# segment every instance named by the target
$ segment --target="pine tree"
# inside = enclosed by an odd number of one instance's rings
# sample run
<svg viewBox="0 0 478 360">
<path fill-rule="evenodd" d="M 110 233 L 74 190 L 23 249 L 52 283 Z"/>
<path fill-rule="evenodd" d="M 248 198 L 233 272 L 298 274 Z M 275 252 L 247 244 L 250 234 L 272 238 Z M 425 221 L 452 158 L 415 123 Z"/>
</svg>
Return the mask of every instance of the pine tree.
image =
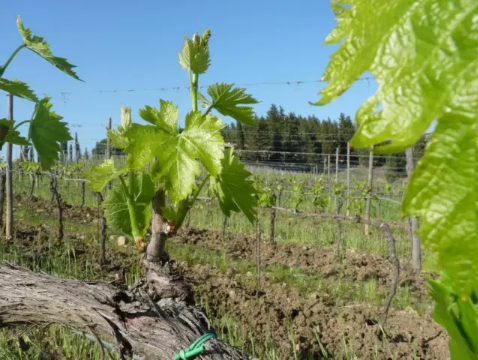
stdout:
<svg viewBox="0 0 478 360">
<path fill-rule="evenodd" d="M 34 147 L 32 146 L 30 146 L 30 150 L 29 152 L 30 158 L 29 156 L 29 161 L 33 163 L 35 160 Z"/>
<path fill-rule="evenodd" d="M 81 157 L 81 150 L 80 145 L 78 139 L 78 135 L 79 134 L 75 133 L 75 160 L 78 161 Z"/>
<path fill-rule="evenodd" d="M 28 161 L 30 157 L 30 147 L 31 146 L 27 145 L 23 147 L 23 161 Z"/>
<path fill-rule="evenodd" d="M 242 150 L 245 149 L 245 132 L 243 126 L 240 122 L 237 122 L 236 133 L 236 144 L 237 148 Z"/>
<path fill-rule="evenodd" d="M 322 121 L 322 128 L 321 135 L 318 140 L 321 142 L 322 149 L 322 153 L 325 157 L 330 154 L 335 154 L 335 150 L 337 147 L 338 142 L 337 139 L 337 128 L 336 124 L 332 122 L 329 117 L 329 119 Z"/>
<path fill-rule="evenodd" d="M 88 160 L 89 159 L 89 155 L 88 150 L 89 149 L 85 148 L 84 156 L 83 156 L 85 160 Z"/>
<path fill-rule="evenodd" d="M 269 130 L 270 134 L 270 138 L 271 150 L 275 152 L 283 151 L 282 146 L 284 127 L 285 120 L 285 116 L 284 111 L 282 107 L 278 108 L 275 104 L 272 104 L 266 115 L 266 120 Z M 271 158 L 272 161 L 280 161 L 280 155 L 274 154 Z"/>
<path fill-rule="evenodd" d="M 68 142 L 66 142 L 61 144 L 62 148 L 62 153 L 61 151 L 60 158 L 61 162 L 65 162 L 67 160 L 68 156 Z"/>
<path fill-rule="evenodd" d="M 288 114 L 285 120 L 285 132 L 283 136 L 282 149 L 286 152 L 291 153 L 295 153 L 300 152 L 301 148 L 300 137 L 299 138 L 300 119 L 292 112 Z M 286 159 L 287 162 L 303 162 L 302 156 L 290 154 L 287 154 Z"/>
<path fill-rule="evenodd" d="M 73 145 L 74 144 L 70 143 L 69 148 L 69 163 L 73 163 Z"/>
</svg>

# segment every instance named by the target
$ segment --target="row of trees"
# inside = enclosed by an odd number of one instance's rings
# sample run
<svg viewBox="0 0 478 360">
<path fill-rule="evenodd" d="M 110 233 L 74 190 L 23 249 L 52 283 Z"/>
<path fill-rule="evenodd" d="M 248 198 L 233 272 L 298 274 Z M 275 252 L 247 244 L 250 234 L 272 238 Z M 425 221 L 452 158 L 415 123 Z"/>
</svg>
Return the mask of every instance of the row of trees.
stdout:
<svg viewBox="0 0 478 360">
<path fill-rule="evenodd" d="M 331 155 L 331 159 L 335 164 L 335 155 L 338 147 L 339 153 L 339 163 L 343 165 L 346 161 L 347 145 L 356 131 L 356 125 L 349 116 L 341 113 L 337 119 L 320 119 L 314 115 L 305 116 L 297 115 L 292 112 L 286 114 L 283 108 L 272 104 L 265 116 L 257 117 L 258 125 L 256 129 L 247 127 L 239 123 L 231 123 L 222 132 L 226 141 L 234 145 L 236 149 L 243 150 L 241 157 L 246 160 L 301 164 L 305 163 L 316 164 L 321 168 L 324 159 Z M 390 180 L 406 175 L 405 166 L 405 153 L 384 157 L 375 157 L 374 166 L 387 166 Z M 351 165 L 356 166 L 360 165 L 367 166 L 369 152 L 365 149 L 351 149 Z M 415 156 L 419 157 L 423 154 L 426 141 L 426 136 L 415 146 Z"/>
<path fill-rule="evenodd" d="M 338 146 L 341 155 L 347 154 L 347 144 L 355 131 L 355 127 L 350 117 L 342 113 L 336 121 L 330 119 L 320 120 L 314 115 L 305 117 L 291 112 L 286 114 L 283 108 L 272 104 L 265 116 L 257 118 L 258 125 L 256 129 L 246 127 L 241 124 L 232 123 L 222 131 L 226 141 L 234 144 L 237 149 L 250 150 L 249 154 L 243 156 L 250 160 L 297 163 L 317 163 L 321 159 L 316 155 L 327 154 L 334 154 Z M 262 151 L 261 153 L 253 151 Z M 308 153 L 308 155 L 299 153 Z"/>
</svg>

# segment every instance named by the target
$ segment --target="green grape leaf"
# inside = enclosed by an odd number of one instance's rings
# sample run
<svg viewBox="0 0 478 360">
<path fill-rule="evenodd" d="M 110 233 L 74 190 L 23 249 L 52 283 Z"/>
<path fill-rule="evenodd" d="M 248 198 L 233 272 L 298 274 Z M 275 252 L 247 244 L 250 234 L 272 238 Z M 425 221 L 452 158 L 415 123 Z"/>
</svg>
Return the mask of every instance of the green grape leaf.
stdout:
<svg viewBox="0 0 478 360">
<path fill-rule="evenodd" d="M 185 199 L 191 192 L 195 184 L 195 177 L 201 174 L 198 159 L 206 169 L 208 173 L 214 176 L 218 175 L 221 170 L 221 159 L 224 157 L 222 149 L 224 142 L 219 130 L 225 126 L 219 119 L 211 115 L 202 115 L 200 111 L 187 113 L 185 124 L 185 129 L 180 133 L 165 136 L 163 142 L 161 142 L 156 155 L 161 166 L 160 172 L 160 176 L 164 179 L 166 188 L 168 194 L 173 200 L 178 201 Z"/>
<path fill-rule="evenodd" d="M 29 141 L 25 138 L 20 135 L 19 131 L 13 129 L 15 122 L 12 120 L 0 119 L 0 151 L 6 142 L 16 145 L 30 145 Z"/>
<path fill-rule="evenodd" d="M 154 166 L 156 176 L 164 181 L 169 196 L 176 201 L 182 200 L 190 194 L 195 182 L 195 177 L 200 174 L 200 168 L 197 159 L 201 162 L 209 173 L 214 176 L 220 172 L 223 154 L 222 149 L 224 142 L 219 130 L 225 126 L 218 118 L 211 115 L 202 115 L 200 111 L 188 113 L 186 117 L 184 130 L 180 133 L 177 124 L 177 111 L 163 111 L 170 116 L 164 117 L 160 116 L 156 118 L 156 126 L 133 124 L 124 134 L 130 140 L 125 152 L 129 154 L 127 160 L 128 166 L 133 169 L 141 169 L 155 157 L 158 159 L 158 166 Z M 150 108 L 149 113 L 146 108 L 141 117 L 149 117 L 151 113 L 157 114 L 162 112 L 155 109 Z"/>
<path fill-rule="evenodd" d="M 372 147 L 376 153 L 400 152 L 413 145 L 436 120 L 436 127 L 422 157 L 413 173 L 403 199 L 402 208 L 405 214 L 418 216 L 421 222 L 419 232 L 423 244 L 437 259 L 441 272 L 440 282 L 430 281 L 435 305 L 434 317 L 450 334 L 450 354 L 453 359 L 476 359 L 478 354 L 478 332 L 476 311 L 469 302 L 478 285 L 478 245 L 476 238 L 478 227 L 478 146 L 477 142 L 478 124 L 478 4 L 474 1 L 429 0 L 415 1 L 410 0 L 382 1 L 355 0 L 348 3 L 342 0 L 335 3 L 338 25 L 328 36 L 326 43 L 340 45 L 326 69 L 323 79 L 330 82 L 322 92 L 322 97 L 316 104 L 325 105 L 348 89 L 357 78 L 366 72 L 372 73 L 378 84 L 378 91 L 366 101 L 356 113 L 356 121 L 360 125 L 350 144 L 358 148 Z"/>
<path fill-rule="evenodd" d="M 190 70 L 194 73 L 198 74 L 205 73 L 209 67 L 210 63 L 209 47 L 205 45 L 199 41 L 194 41 L 185 37 L 185 41 L 182 49 L 182 53 L 179 53 L 179 62 L 182 68 L 186 70 Z"/>
<path fill-rule="evenodd" d="M 434 120 L 438 119 L 453 108 L 459 108 L 462 113 L 476 114 L 476 102 L 472 99 L 464 100 L 463 96 L 474 98 L 477 94 L 476 81 L 478 74 L 478 41 L 476 19 L 478 12 L 478 2 L 466 1 L 457 6 L 453 1 L 424 0 L 419 2 L 406 0 L 372 2 L 367 0 L 354 0 L 352 6 L 345 6 L 349 2 L 341 1 L 337 5 L 343 7 L 337 16 L 338 24 L 325 40 L 327 44 L 341 44 L 338 50 L 333 54 L 322 79 L 330 82 L 321 92 L 322 97 L 316 104 L 325 105 L 348 89 L 364 72 L 371 72 L 378 84 L 378 90 L 357 112 L 355 121 L 360 125 L 350 144 L 360 149 L 389 141 L 389 144 L 375 148 L 376 153 L 400 152 L 414 144 L 430 126 Z"/>
<path fill-rule="evenodd" d="M 179 112 L 179 108 L 169 101 L 165 101 L 160 98 L 160 108 L 159 110 L 155 108 L 148 106 L 140 110 L 140 116 L 146 121 L 154 125 L 161 127 L 165 132 L 169 133 L 173 133 L 177 131 Z"/>
<path fill-rule="evenodd" d="M 439 264 L 443 269 L 454 281 L 454 290 L 461 295 L 468 295 L 478 284 L 478 243 L 475 238 L 478 231 L 478 168 L 478 146 L 476 140 L 478 132 L 478 126 L 475 119 L 471 119 L 465 114 L 451 113 L 441 117 L 431 140 L 427 146 L 426 153 L 417 165 L 403 199 L 403 210 L 408 214 L 414 214 L 420 217 L 421 222 L 419 232 L 423 244 L 439 254 Z"/>
<path fill-rule="evenodd" d="M 128 143 L 128 138 L 124 136 L 121 132 L 113 129 L 107 129 L 107 136 L 110 141 L 110 144 L 115 148 L 120 149 L 124 149 L 127 147 Z"/>
<path fill-rule="evenodd" d="M 208 93 L 212 99 L 211 103 L 203 94 L 198 94 L 203 106 L 209 106 L 215 109 L 224 116 L 229 116 L 238 121 L 252 127 L 256 127 L 255 115 L 252 107 L 248 106 L 240 106 L 243 105 L 256 104 L 259 102 L 250 95 L 245 93 L 245 88 L 233 88 L 234 84 L 217 83 L 208 87 Z"/>
<path fill-rule="evenodd" d="M 22 22 L 19 16 L 17 18 L 17 26 L 20 33 L 22 37 L 24 45 L 29 49 L 49 62 L 63 72 L 72 77 L 78 80 L 82 81 L 73 70 L 76 66 L 71 64 L 64 58 L 54 56 L 52 52 L 48 43 L 44 41 L 44 38 L 39 36 L 33 35 L 31 30 L 24 27 Z"/>
<path fill-rule="evenodd" d="M 218 199 L 222 212 L 229 218 L 232 211 L 244 213 L 250 222 L 254 222 L 256 213 L 255 208 L 257 205 L 257 192 L 254 186 L 254 182 L 249 178 L 252 174 L 245 169 L 245 165 L 239 162 L 239 158 L 233 154 L 232 148 L 227 148 L 222 162 L 222 172 L 217 176 L 211 176 L 210 183 L 210 189 Z"/>
<path fill-rule="evenodd" d="M 0 120 L 0 142 L 2 145 L 8 140 L 6 140 L 9 133 L 14 125 L 15 122 L 13 120 L 1 119 Z"/>
<path fill-rule="evenodd" d="M 117 231 L 120 231 L 126 234 L 131 234 L 132 230 L 130 216 L 127 203 L 127 198 L 122 188 L 122 184 L 118 182 L 108 193 L 105 200 L 102 205 L 105 210 L 105 217 L 109 227 Z M 152 215 L 151 212 L 151 201 L 155 193 L 154 183 L 148 174 L 140 172 L 135 177 L 134 197 L 135 201 L 135 216 L 141 236 L 145 234 L 149 226 Z M 130 191 L 128 182 L 126 182 L 128 191 Z"/>
<path fill-rule="evenodd" d="M 29 100 L 33 102 L 38 102 L 39 100 L 32 90 L 30 89 L 28 85 L 21 81 L 15 79 L 11 81 L 0 77 L 0 89 L 15 96 Z"/>
<path fill-rule="evenodd" d="M 15 145 L 21 145 L 25 146 L 30 145 L 30 142 L 24 137 L 20 135 L 19 131 L 11 129 L 10 129 L 4 141 Z"/>
<path fill-rule="evenodd" d="M 61 121 L 62 117 L 51 110 L 52 105 L 49 97 L 45 97 L 37 103 L 32 121 L 30 123 L 29 132 L 29 136 L 40 158 L 42 168 L 46 170 L 50 169 L 59 158 L 59 153 L 62 149 L 61 144 L 73 139 L 70 134 L 66 122 Z"/>
<path fill-rule="evenodd" d="M 452 295 L 447 287 L 434 280 L 428 279 L 431 289 L 431 297 L 435 300 L 434 319 L 446 329 L 451 338 L 449 346 L 452 359 L 460 359 L 469 360 L 476 359 L 478 354 L 478 348 L 476 326 L 476 320 L 477 315 L 470 301 L 463 303 L 454 304 L 451 299 Z M 470 320 L 475 322 L 473 325 L 465 322 Z"/>
<path fill-rule="evenodd" d="M 106 186 L 109 182 L 113 180 L 126 173 L 127 169 L 124 167 L 120 169 L 115 169 L 114 159 L 106 159 L 103 163 L 94 167 L 88 172 L 83 175 L 87 181 L 87 186 L 91 189 L 96 192 L 101 192 Z"/>
<path fill-rule="evenodd" d="M 128 167 L 134 170 L 141 170 L 154 158 L 156 153 L 158 152 L 165 135 L 161 128 L 151 125 L 143 125 L 134 123 L 122 134 L 127 140 L 127 146 L 123 149 L 128 155 L 126 162 Z"/>
</svg>

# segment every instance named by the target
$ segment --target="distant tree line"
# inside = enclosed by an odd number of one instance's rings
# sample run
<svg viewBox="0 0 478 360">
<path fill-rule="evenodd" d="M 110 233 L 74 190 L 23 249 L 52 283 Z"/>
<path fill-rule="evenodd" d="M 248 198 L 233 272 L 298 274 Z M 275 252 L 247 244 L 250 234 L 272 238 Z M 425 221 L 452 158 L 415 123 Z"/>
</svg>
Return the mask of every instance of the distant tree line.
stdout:
<svg viewBox="0 0 478 360">
<path fill-rule="evenodd" d="M 320 119 L 314 115 L 304 116 L 290 112 L 286 114 L 283 108 L 272 104 L 265 116 L 257 117 L 257 128 L 246 127 L 240 123 L 232 123 L 221 131 L 226 142 L 233 144 L 236 149 L 246 150 L 240 153 L 243 160 L 277 163 L 308 164 L 317 164 L 319 168 L 323 168 L 323 160 L 330 154 L 334 165 L 336 149 L 339 148 L 339 163 L 343 168 L 346 162 L 347 144 L 351 139 L 356 130 L 356 126 L 350 117 L 342 113 L 335 119 Z M 387 166 L 390 170 L 387 176 L 390 180 L 405 175 L 405 152 L 389 156 L 374 158 L 374 166 Z M 369 161 L 369 151 L 365 149 L 355 149 L 351 148 L 351 165 L 356 166 L 360 165 L 367 166 Z M 423 154 L 425 143 L 425 136 L 415 147 L 415 157 L 419 157 Z"/>
</svg>

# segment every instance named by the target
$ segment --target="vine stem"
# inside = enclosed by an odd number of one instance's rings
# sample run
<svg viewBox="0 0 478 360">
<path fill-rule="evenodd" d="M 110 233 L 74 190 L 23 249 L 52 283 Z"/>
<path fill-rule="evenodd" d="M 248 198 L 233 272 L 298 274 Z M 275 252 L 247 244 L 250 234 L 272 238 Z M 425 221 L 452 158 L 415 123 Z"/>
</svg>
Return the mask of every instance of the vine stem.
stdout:
<svg viewBox="0 0 478 360">
<path fill-rule="evenodd" d="M 208 174 L 209 175 L 205 176 L 200 185 L 195 193 L 191 203 L 189 204 L 191 205 L 196 201 L 200 193 L 206 182 L 210 179 L 210 175 Z"/>
<path fill-rule="evenodd" d="M 197 98 L 198 90 L 198 78 L 199 78 L 198 74 L 190 72 L 190 83 L 192 103 L 192 107 L 193 111 L 198 111 L 198 102 Z"/>
<path fill-rule="evenodd" d="M 5 64 L 1 67 L 0 68 L 0 77 L 4 75 L 3 74 L 6 70 L 15 56 L 19 53 L 19 51 L 26 47 L 26 45 L 24 44 L 22 44 L 13 52 Z"/>
<path fill-rule="evenodd" d="M 22 121 L 16 125 L 14 126 L 13 130 L 15 130 L 22 125 L 28 123 L 32 121 L 30 120 L 26 120 Z"/>
</svg>

